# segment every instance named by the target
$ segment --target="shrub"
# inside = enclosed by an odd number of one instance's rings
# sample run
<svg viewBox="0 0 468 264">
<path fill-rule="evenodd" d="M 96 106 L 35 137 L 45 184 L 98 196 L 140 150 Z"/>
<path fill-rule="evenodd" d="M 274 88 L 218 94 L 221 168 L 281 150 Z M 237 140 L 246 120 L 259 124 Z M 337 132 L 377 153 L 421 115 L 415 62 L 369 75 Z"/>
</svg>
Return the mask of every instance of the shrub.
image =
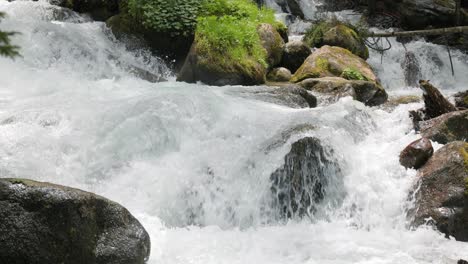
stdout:
<svg viewBox="0 0 468 264">
<path fill-rule="evenodd" d="M 11 42 L 10 37 L 15 34 L 17 33 L 15 32 L 8 32 L 0 31 L 0 56 L 4 56 L 12 58 L 18 56 L 19 56 L 19 47 L 17 46 L 12 45 Z M 0 21 L 5 15 L 4 13 L 0 12 Z"/>
<path fill-rule="evenodd" d="M 188 35 L 193 34 L 197 23 L 197 18 L 202 4 L 205 0 L 128 0 L 128 13 L 139 23 L 148 29 L 163 33 L 169 33 L 172 35 Z"/>
</svg>

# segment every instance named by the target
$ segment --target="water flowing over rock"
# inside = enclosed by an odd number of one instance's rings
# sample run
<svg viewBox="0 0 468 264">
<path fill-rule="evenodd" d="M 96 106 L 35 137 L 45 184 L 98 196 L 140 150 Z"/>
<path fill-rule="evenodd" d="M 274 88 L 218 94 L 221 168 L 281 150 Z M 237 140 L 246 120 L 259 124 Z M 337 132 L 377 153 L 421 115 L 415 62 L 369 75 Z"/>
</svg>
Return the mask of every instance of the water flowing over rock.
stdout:
<svg viewBox="0 0 468 264">
<path fill-rule="evenodd" d="M 418 169 L 424 165 L 429 159 L 433 155 L 434 150 L 430 141 L 426 138 L 422 138 L 413 142 L 406 147 L 400 154 L 400 164 L 407 168 L 411 168 Z"/>
<path fill-rule="evenodd" d="M 421 131 L 422 136 L 438 142 L 442 144 L 445 144 L 452 141 L 468 141 L 468 109 L 463 111 L 458 111 L 445 114 L 436 118 L 425 121 L 419 122 L 419 126 Z"/>
<path fill-rule="evenodd" d="M 379 85 L 373 82 L 353 80 L 348 80 L 338 77 L 326 77 L 322 78 L 314 78 L 306 79 L 298 84 L 308 90 L 330 96 L 327 101 L 333 102 L 338 100 L 340 97 L 351 96 L 356 100 L 362 102 L 368 106 L 376 106 L 385 103 L 388 97 L 386 91 Z"/>
<path fill-rule="evenodd" d="M 315 96 L 299 86 L 293 84 L 275 83 L 270 83 L 271 87 L 253 87 L 249 89 L 249 96 L 253 96 L 255 98 L 268 102 L 274 103 L 280 105 L 287 106 L 293 108 L 313 108 L 317 106 L 317 99 Z"/>
<path fill-rule="evenodd" d="M 118 204 L 97 195 L 68 187 L 22 179 L 0 179 L 0 239 L 1 243 L 0 252 L 2 263 L 44 263 L 57 264 L 61 263 L 78 264 L 86 263 L 91 264 L 144 264 L 148 258 L 150 253 L 150 240 L 149 236 L 143 227 L 125 208 Z"/>
<path fill-rule="evenodd" d="M 285 157 L 285 164 L 271 175 L 272 185 L 271 190 L 274 197 L 274 207 L 278 207 L 280 218 L 312 217 L 317 210 L 319 204 L 324 200 L 327 195 L 327 188 L 331 185 L 340 185 L 341 177 L 341 171 L 339 166 L 331 157 L 333 152 L 322 146 L 322 143 L 317 138 L 307 137 L 292 144 L 291 150 Z M 332 198 L 340 200 L 339 194 Z"/>
<path fill-rule="evenodd" d="M 419 62 L 414 52 L 409 51 L 405 53 L 405 58 L 403 62 L 402 63 L 402 67 L 404 70 L 405 82 L 406 86 L 409 86 L 414 87 L 418 86 L 418 82 L 421 78 L 421 75 Z"/>
<path fill-rule="evenodd" d="M 424 225 L 427 221 L 447 236 L 454 236 L 457 240 L 468 241 L 468 143 L 464 142 L 451 142 L 436 152 L 433 156 L 421 169 L 418 174 L 419 180 L 416 196 L 416 207 L 411 214 L 414 214 L 414 225 Z"/>
</svg>

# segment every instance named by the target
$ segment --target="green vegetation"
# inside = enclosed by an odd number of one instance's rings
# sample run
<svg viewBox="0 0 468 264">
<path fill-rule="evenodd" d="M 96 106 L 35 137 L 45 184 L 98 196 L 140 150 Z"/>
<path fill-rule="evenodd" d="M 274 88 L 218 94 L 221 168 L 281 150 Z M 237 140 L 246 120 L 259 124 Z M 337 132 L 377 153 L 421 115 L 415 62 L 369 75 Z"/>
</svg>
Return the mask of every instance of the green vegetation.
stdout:
<svg viewBox="0 0 468 264">
<path fill-rule="evenodd" d="M 0 56 L 4 56 L 12 58 L 19 56 L 19 47 L 11 44 L 11 42 L 10 37 L 15 34 L 17 33 L 15 32 L 8 32 L 0 31 Z M 0 12 L 0 21 L 5 15 L 4 13 Z"/>
<path fill-rule="evenodd" d="M 344 69 L 341 75 L 341 77 L 349 80 L 357 80 L 368 81 L 368 80 L 362 73 L 357 70 L 353 68 L 347 68 L 345 69 Z"/>
<path fill-rule="evenodd" d="M 169 33 L 172 35 L 188 35 L 193 34 L 197 23 L 197 18 L 204 0 L 128 0 L 127 12 L 138 22 L 143 25 L 146 29 L 153 30 L 156 32 Z"/>
<path fill-rule="evenodd" d="M 206 54 L 205 60 L 215 62 L 219 66 L 226 69 L 234 65 L 238 65 L 249 70 L 256 68 L 258 63 L 266 67 L 266 52 L 261 43 L 257 30 L 258 26 L 262 23 L 272 24 L 277 26 L 273 11 L 265 8 L 259 9 L 251 0 L 207 0 L 204 4 L 199 18 L 195 36 L 198 51 L 202 54 Z"/>
<path fill-rule="evenodd" d="M 464 160 L 464 163 L 466 172 L 468 172 L 468 143 L 465 143 L 465 146 L 460 149 L 460 152 Z M 466 178 L 465 179 L 465 195 L 468 196 L 468 177 Z"/>
</svg>

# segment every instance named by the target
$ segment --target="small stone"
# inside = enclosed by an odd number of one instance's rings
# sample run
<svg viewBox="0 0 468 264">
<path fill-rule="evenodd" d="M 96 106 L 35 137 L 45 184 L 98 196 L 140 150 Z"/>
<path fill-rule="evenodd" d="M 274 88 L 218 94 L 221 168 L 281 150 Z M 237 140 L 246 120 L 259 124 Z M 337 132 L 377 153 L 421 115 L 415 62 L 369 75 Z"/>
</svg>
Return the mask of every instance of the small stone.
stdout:
<svg viewBox="0 0 468 264">
<path fill-rule="evenodd" d="M 429 159 L 433 154 L 434 150 L 430 141 L 426 138 L 422 138 L 413 142 L 406 147 L 400 154 L 400 164 L 406 168 L 411 168 L 418 169 L 422 167 Z"/>
<path fill-rule="evenodd" d="M 280 67 L 281 68 L 276 68 L 271 71 L 270 72 L 267 76 L 267 78 L 269 81 L 278 82 L 287 82 L 291 79 L 292 75 L 290 71 L 286 68 Z"/>
</svg>

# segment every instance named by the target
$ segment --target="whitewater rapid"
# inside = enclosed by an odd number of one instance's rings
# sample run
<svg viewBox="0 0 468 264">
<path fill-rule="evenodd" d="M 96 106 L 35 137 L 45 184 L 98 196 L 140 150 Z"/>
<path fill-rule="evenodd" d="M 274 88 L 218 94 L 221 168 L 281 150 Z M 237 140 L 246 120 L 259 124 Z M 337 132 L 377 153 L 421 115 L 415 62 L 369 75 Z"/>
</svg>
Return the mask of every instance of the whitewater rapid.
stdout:
<svg viewBox="0 0 468 264">
<path fill-rule="evenodd" d="M 13 41 L 20 46 L 22 57 L 14 60 L 0 57 L 0 173 L 2 177 L 22 177 L 72 186 L 100 194 L 124 205 L 141 221 L 151 236 L 152 248 L 150 263 L 181 263 L 219 264 L 224 263 L 287 264 L 392 263 L 454 263 L 461 258 L 468 259 L 467 244 L 446 239 L 439 233 L 425 226 L 415 230 L 409 229 L 405 212 L 412 204 L 408 197 L 416 176 L 415 170 L 406 170 L 398 164 L 398 153 L 409 143 L 417 138 L 407 111 L 421 107 L 421 103 L 402 105 L 391 111 L 379 107 L 370 108 L 347 97 L 332 105 L 322 105 L 313 109 L 294 109 L 262 101 L 251 95 L 252 87 L 213 87 L 175 82 L 168 68 L 157 58 L 144 51 L 127 51 L 123 43 L 117 42 L 103 24 L 72 12 L 66 12 L 43 1 L 1 1 L 0 9 L 9 15 L 0 25 L 1 29 L 20 31 Z M 326 208 L 322 214 L 312 219 L 296 220 L 286 223 L 275 221 L 270 216 L 276 212 L 270 207 L 270 174 L 282 165 L 292 143 L 304 136 L 315 136 L 332 149 L 343 173 L 343 182 L 339 191 L 346 194 L 338 206 Z M 466 88 L 468 67 L 467 56 L 454 51 L 455 79 L 451 74 L 444 47 L 415 40 L 406 47 L 414 50 L 422 66 L 422 76 L 431 80 L 447 95 Z M 382 65 L 380 54 L 372 52 L 370 61 L 391 96 L 421 94 L 417 88 L 404 87 L 402 70 L 403 48 L 394 43 L 396 47 L 384 55 Z M 164 77 L 168 82 L 150 83 L 127 71 L 129 67 L 137 67 Z M 293 131 L 298 126 L 314 128 L 293 133 L 290 137 L 283 138 L 284 131 Z M 435 63 L 434 55 L 442 61 Z"/>
</svg>

